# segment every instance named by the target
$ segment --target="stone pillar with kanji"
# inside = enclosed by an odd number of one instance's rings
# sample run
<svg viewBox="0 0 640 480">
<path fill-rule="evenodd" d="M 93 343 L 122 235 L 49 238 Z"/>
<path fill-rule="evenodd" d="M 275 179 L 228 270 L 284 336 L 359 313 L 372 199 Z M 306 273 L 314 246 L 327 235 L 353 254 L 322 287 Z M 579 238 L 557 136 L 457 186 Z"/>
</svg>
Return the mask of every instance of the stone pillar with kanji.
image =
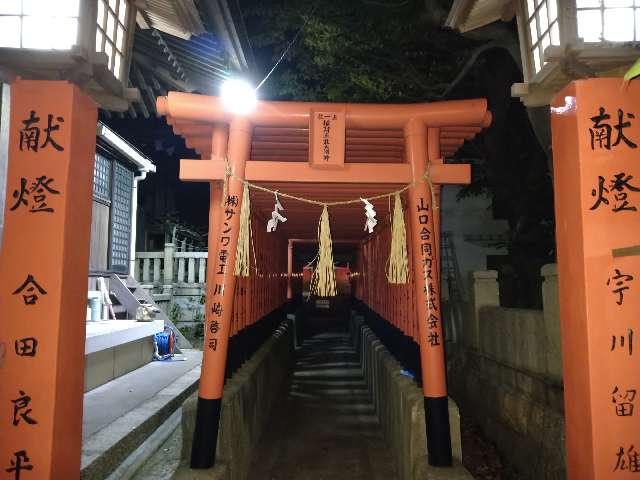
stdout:
<svg viewBox="0 0 640 480">
<path fill-rule="evenodd" d="M 639 402 L 640 374 L 637 341 L 640 330 L 640 247 L 640 83 L 634 81 L 627 89 L 618 77 L 575 81 L 557 95 L 551 106 L 558 273 L 566 430 L 567 477 L 572 480 L 612 480 L 637 478 L 640 474 L 640 412 L 636 408 Z"/>
<path fill-rule="evenodd" d="M 18 81 L 11 84 L 9 155 L 4 216 L 5 222 L 0 262 L 0 411 L 0 471 L 6 479 L 79 479 L 82 432 L 85 330 L 92 188 L 96 135 L 97 105 L 74 85 L 60 81 Z"/>
</svg>

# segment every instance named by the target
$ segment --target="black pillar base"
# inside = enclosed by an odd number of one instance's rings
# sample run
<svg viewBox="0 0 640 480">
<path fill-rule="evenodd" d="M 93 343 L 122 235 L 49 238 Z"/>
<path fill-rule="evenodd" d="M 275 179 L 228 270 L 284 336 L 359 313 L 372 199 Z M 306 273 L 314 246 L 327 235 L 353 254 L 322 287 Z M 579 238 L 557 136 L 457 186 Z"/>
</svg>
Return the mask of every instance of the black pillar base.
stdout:
<svg viewBox="0 0 640 480">
<path fill-rule="evenodd" d="M 221 403 L 221 399 L 205 399 L 198 397 L 196 420 L 192 447 L 190 467 L 193 469 L 207 469 L 212 467 L 215 463 L 215 458 L 220 417 Z"/>
<path fill-rule="evenodd" d="M 452 466 L 452 455 L 448 403 L 448 396 L 432 398 L 425 396 L 424 401 L 426 425 L 428 461 L 429 465 L 439 467 L 447 467 Z"/>
</svg>

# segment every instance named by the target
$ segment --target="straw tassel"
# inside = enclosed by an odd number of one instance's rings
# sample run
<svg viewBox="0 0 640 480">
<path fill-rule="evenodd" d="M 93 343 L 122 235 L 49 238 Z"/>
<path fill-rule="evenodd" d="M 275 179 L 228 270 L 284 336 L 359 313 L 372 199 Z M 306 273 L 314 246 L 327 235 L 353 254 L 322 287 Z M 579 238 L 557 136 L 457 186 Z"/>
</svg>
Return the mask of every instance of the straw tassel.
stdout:
<svg viewBox="0 0 640 480">
<path fill-rule="evenodd" d="M 322 212 L 318 228 L 318 235 L 319 247 L 316 267 L 314 270 L 311 285 L 311 293 L 321 297 L 329 297 L 336 296 L 336 283 L 332 249 L 332 243 L 328 211 L 326 204 Z"/>
<path fill-rule="evenodd" d="M 392 284 L 406 284 L 408 275 L 408 264 L 406 240 L 406 230 L 400 193 L 396 192 L 394 196 L 395 198 L 391 230 L 391 244 L 387 275 L 388 282 Z"/>
<path fill-rule="evenodd" d="M 240 212 L 240 224 L 238 236 L 238 243 L 235 262 L 235 275 L 242 277 L 249 277 L 250 262 L 249 249 L 251 226 L 250 203 L 249 188 L 247 183 L 244 183 L 243 195 Z"/>
</svg>

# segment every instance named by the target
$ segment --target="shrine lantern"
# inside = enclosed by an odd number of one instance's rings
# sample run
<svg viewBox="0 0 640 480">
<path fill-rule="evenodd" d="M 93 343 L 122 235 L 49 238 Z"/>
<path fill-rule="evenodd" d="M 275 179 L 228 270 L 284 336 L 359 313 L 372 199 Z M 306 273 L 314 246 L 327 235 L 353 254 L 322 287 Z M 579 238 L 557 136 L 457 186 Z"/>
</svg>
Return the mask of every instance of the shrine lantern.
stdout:
<svg viewBox="0 0 640 480">
<path fill-rule="evenodd" d="M 517 3 L 517 17 L 524 78 L 525 82 L 513 84 L 512 95 L 520 97 L 527 106 L 547 105 L 555 93 L 573 79 L 597 76 L 620 76 L 638 56 L 639 51 L 634 44 L 640 40 L 640 4 L 631 0 L 528 0 Z"/>
<path fill-rule="evenodd" d="M 481 29 L 501 20 L 508 21 L 515 17 L 517 22 L 523 77 L 523 82 L 512 84 L 512 95 L 520 98 L 527 107 L 548 106 L 552 97 L 574 79 L 607 76 L 622 76 L 639 55 L 640 35 L 640 2 L 632 0 L 517 0 L 511 3 L 500 0 L 455 0 L 444 25 L 464 33 L 473 31 L 477 36 Z"/>
<path fill-rule="evenodd" d="M 136 17 L 136 5 L 130 0 L 1 0 L 0 5 L 0 77 L 9 84 L 16 76 L 26 79 L 68 80 L 78 85 L 105 109 L 121 111 L 128 109 L 130 101 L 139 99 L 139 95 L 136 89 L 127 88 L 128 76 Z"/>
</svg>

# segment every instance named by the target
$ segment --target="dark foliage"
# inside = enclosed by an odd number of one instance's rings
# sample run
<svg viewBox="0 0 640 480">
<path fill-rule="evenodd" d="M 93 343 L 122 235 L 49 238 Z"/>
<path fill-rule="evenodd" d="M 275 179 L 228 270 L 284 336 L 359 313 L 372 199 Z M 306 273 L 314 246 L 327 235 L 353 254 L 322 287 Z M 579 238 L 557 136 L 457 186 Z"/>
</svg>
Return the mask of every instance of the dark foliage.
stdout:
<svg viewBox="0 0 640 480">
<path fill-rule="evenodd" d="M 467 51 L 476 44 L 450 31 L 439 28 L 447 7 L 437 3 L 413 0 L 401 1 L 347 0 L 246 0 L 242 5 L 252 45 L 262 71 L 267 72 L 300 30 L 296 41 L 272 76 L 260 90 L 261 97 L 268 99 L 365 102 L 405 102 L 434 99 L 440 96 L 468 56 Z"/>
<path fill-rule="evenodd" d="M 553 262 L 555 258 L 554 218 L 553 205 L 553 186 L 546 155 L 535 137 L 525 108 L 519 100 L 510 96 L 510 85 L 522 80 L 519 70 L 505 50 L 493 49 L 485 53 L 456 90 L 456 95 L 462 97 L 471 95 L 486 97 L 493 115 L 492 127 L 474 141 L 464 146 L 458 156 L 485 159 L 473 168 L 473 183 L 461 192 L 461 196 L 485 194 L 492 198 L 494 217 L 507 220 L 509 225 L 508 243 L 509 257 L 503 264 L 489 266 L 499 269 L 501 284 L 501 302 L 506 306 L 541 307 L 540 268 L 545 263 Z"/>
</svg>

